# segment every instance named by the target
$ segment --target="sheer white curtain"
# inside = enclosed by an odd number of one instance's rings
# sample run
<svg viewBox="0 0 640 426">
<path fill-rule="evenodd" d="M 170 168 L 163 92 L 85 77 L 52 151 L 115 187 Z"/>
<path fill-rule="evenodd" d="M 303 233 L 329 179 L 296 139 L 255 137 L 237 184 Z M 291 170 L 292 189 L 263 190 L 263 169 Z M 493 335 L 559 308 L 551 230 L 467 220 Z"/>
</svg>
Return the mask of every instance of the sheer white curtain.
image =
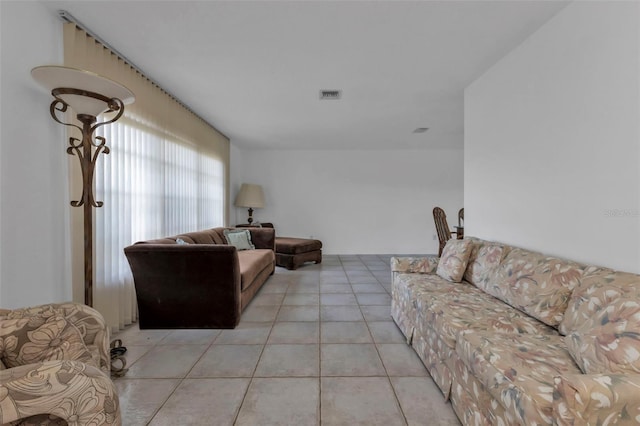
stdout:
<svg viewBox="0 0 640 426">
<path fill-rule="evenodd" d="M 122 248 L 136 241 L 156 238 L 223 225 L 224 201 L 224 165 L 220 160 L 199 151 L 197 147 L 159 133 L 131 117 L 126 117 L 111 125 L 99 128 L 100 135 L 106 138 L 111 150 L 110 154 L 102 157 L 97 165 L 95 180 L 97 199 L 104 202 L 104 206 L 95 210 L 95 282 L 96 306 L 107 318 L 118 318 L 117 326 L 121 327 L 137 319 L 133 281 L 130 270 Z"/>
<path fill-rule="evenodd" d="M 95 188 L 96 200 L 104 202 L 103 207 L 94 209 L 94 307 L 102 313 L 113 331 L 137 320 L 137 311 L 133 279 L 122 248 L 137 241 L 162 237 L 224 225 L 226 221 L 228 186 L 229 142 L 227 138 L 187 109 L 164 91 L 74 24 L 64 24 L 65 65 L 88 70 L 104 75 L 127 86 L 136 95 L 136 103 L 125 107 L 125 114 L 117 122 L 100 127 L 96 134 L 105 137 L 110 153 L 98 157 L 95 173 Z M 82 222 L 72 218 L 74 273 L 74 298 L 79 298 L 75 289 L 82 286 L 81 278 L 82 252 L 79 235 L 82 231 Z M 81 177 L 77 170 L 70 170 L 71 192 L 75 195 Z"/>
</svg>

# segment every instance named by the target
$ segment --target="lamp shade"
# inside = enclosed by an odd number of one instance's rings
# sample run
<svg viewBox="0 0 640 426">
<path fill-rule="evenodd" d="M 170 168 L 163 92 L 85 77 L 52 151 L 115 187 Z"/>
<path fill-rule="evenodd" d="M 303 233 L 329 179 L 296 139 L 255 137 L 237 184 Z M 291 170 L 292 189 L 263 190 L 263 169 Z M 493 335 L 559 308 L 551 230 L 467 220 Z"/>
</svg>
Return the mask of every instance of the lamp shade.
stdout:
<svg viewBox="0 0 640 426">
<path fill-rule="evenodd" d="M 115 98 L 120 100 L 126 105 L 134 102 L 135 98 L 133 92 L 117 82 L 89 71 L 61 66 L 39 66 L 31 70 L 32 77 L 42 86 L 52 91 L 56 89 L 75 89 L 83 91 L 96 93 L 110 99 Z M 95 117 L 109 108 L 108 104 L 104 101 L 96 98 L 75 93 L 65 93 L 57 95 L 78 114 L 87 114 Z"/>
<path fill-rule="evenodd" d="M 239 207 L 258 208 L 263 208 L 265 204 L 263 190 L 261 186 L 256 184 L 242 184 L 241 188 L 235 200 L 235 206 Z"/>
</svg>

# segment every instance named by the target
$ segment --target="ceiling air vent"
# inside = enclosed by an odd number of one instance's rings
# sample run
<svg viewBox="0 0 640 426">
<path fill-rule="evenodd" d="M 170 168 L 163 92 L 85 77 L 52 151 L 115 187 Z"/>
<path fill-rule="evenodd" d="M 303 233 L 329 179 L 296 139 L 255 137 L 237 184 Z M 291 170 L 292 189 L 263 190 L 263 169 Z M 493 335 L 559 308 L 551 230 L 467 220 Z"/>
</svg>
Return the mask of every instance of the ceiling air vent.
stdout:
<svg viewBox="0 0 640 426">
<path fill-rule="evenodd" d="M 320 96 L 319 94 L 320 100 L 337 100 L 341 99 L 342 91 L 340 90 L 320 90 Z"/>
<path fill-rule="evenodd" d="M 419 127 L 414 130 L 413 133 L 424 133 L 430 129 L 427 127 Z"/>
</svg>

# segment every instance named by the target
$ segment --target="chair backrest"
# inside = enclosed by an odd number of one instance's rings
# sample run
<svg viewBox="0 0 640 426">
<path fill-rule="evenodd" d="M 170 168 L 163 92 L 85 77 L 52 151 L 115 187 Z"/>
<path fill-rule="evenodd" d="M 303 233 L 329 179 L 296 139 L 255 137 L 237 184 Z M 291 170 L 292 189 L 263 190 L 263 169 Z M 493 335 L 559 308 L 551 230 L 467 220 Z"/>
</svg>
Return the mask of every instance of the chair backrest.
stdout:
<svg viewBox="0 0 640 426">
<path fill-rule="evenodd" d="M 433 210 L 434 221 L 439 241 L 439 251 L 438 255 L 440 256 L 445 245 L 448 240 L 451 239 L 451 232 L 448 226 L 445 213 L 443 209 L 439 207 L 435 207 Z"/>
<path fill-rule="evenodd" d="M 461 208 L 458 213 L 458 226 L 463 226 L 464 216 L 464 208 Z"/>
</svg>

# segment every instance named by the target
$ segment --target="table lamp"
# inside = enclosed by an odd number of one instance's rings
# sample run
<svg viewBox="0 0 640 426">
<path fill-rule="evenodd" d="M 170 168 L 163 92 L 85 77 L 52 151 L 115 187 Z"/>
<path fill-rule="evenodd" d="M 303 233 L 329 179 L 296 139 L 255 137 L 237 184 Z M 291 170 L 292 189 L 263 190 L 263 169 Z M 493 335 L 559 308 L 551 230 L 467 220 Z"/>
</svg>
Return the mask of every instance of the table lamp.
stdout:
<svg viewBox="0 0 640 426">
<path fill-rule="evenodd" d="M 236 207 L 248 207 L 248 222 L 250 225 L 253 221 L 252 213 L 254 208 L 263 208 L 265 203 L 263 190 L 261 186 L 256 184 L 249 184 L 243 183 L 234 203 Z"/>
</svg>

